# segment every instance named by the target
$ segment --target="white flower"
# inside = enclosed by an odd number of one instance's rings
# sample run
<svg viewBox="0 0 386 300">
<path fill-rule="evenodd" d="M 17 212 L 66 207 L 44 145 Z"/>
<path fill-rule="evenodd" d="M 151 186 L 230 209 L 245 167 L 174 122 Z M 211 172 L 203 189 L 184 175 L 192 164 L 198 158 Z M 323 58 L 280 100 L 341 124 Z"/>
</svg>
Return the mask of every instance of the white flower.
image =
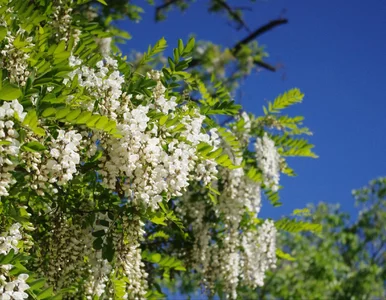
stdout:
<svg viewBox="0 0 386 300">
<path fill-rule="evenodd" d="M 270 186 L 273 191 L 277 191 L 279 186 L 280 170 L 280 156 L 275 146 L 274 141 L 271 140 L 265 132 L 264 137 L 256 139 L 255 147 L 256 153 L 257 165 L 263 173 L 264 183 L 265 185 Z"/>
</svg>

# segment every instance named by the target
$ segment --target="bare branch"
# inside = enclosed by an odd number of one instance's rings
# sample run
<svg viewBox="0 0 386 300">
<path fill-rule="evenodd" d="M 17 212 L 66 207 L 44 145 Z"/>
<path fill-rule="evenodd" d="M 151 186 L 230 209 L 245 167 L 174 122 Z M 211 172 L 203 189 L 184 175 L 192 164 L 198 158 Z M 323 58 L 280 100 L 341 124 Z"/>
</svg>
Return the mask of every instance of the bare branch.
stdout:
<svg viewBox="0 0 386 300">
<path fill-rule="evenodd" d="M 232 53 L 237 53 L 241 48 L 242 46 L 247 44 L 259 36 L 272 29 L 280 25 L 288 23 L 288 19 L 276 19 L 278 20 L 273 20 L 262 26 L 257 29 L 245 38 L 244 39 L 240 41 L 231 48 Z"/>
<path fill-rule="evenodd" d="M 181 0 L 168 0 L 170 1 L 165 1 L 165 3 L 156 7 L 155 13 L 156 17 L 156 21 L 158 19 L 161 13 L 161 11 L 176 3 L 180 1 Z"/>
<path fill-rule="evenodd" d="M 249 33 L 251 31 L 243 19 L 237 14 L 236 10 L 232 9 L 226 1 L 222 0 L 215 0 L 216 3 L 224 8 L 228 13 L 231 16 L 240 24 L 240 28 L 244 27 Z"/>
</svg>

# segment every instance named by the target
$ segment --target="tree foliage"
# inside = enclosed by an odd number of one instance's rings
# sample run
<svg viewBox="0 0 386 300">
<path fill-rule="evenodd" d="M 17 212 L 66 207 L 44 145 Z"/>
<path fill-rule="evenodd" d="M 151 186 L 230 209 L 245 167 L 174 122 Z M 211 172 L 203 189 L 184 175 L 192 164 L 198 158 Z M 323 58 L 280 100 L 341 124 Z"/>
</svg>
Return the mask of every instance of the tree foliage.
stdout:
<svg viewBox="0 0 386 300">
<path fill-rule="evenodd" d="M 288 261 L 282 260 L 278 263 L 276 270 L 269 272 L 265 286 L 256 290 L 255 292 L 245 291 L 244 297 L 250 299 L 383 299 L 386 295 L 386 288 L 385 284 L 386 276 L 385 260 L 386 246 L 386 178 L 382 177 L 370 182 L 368 186 L 352 191 L 359 210 L 358 216 L 353 219 L 336 205 L 321 203 L 316 206 L 311 206 L 308 214 L 300 217 L 302 221 L 320 224 L 323 229 L 319 234 L 295 233 L 280 235 L 279 242 L 287 257 Z"/>
</svg>

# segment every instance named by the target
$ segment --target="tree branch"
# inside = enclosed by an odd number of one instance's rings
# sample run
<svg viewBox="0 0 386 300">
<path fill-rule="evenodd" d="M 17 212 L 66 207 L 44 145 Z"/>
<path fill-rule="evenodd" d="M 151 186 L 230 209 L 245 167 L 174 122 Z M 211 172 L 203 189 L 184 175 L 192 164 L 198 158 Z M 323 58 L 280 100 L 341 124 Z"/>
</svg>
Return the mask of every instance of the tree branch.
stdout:
<svg viewBox="0 0 386 300">
<path fill-rule="evenodd" d="M 287 24 L 288 23 L 288 19 L 276 19 L 278 20 L 273 20 L 262 26 L 257 29 L 242 40 L 236 43 L 230 50 L 233 55 L 235 55 L 240 51 L 242 47 L 261 35 L 273 29 L 274 28 L 283 24 Z M 273 66 L 265 62 L 259 61 L 254 61 L 254 65 L 255 64 L 261 67 L 270 71 L 276 71 L 276 67 Z M 200 64 L 200 62 L 198 59 L 194 59 L 189 63 L 189 68 L 192 68 Z"/>
<path fill-rule="evenodd" d="M 242 46 L 247 44 L 259 36 L 272 29 L 280 25 L 288 23 L 288 19 L 276 19 L 278 20 L 273 20 L 257 29 L 245 38 L 244 39 L 240 41 L 231 48 L 232 53 L 236 53 L 240 50 Z"/>
<path fill-rule="evenodd" d="M 239 29 L 243 27 L 249 32 L 251 31 L 243 19 L 239 16 L 235 10 L 231 8 L 227 2 L 223 0 L 215 0 L 216 3 L 221 6 L 227 11 L 229 15 L 233 17 L 240 25 Z"/>
<path fill-rule="evenodd" d="M 156 19 L 156 21 L 161 13 L 161 11 L 176 3 L 180 1 L 181 0 L 170 0 L 161 5 L 157 6 L 155 11 Z"/>
</svg>

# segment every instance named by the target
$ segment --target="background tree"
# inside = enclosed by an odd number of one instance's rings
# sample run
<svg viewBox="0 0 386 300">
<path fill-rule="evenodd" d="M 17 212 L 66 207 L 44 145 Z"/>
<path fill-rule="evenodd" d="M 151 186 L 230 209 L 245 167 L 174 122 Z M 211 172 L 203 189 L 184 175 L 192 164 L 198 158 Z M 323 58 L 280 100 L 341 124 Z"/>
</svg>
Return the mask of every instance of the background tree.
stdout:
<svg viewBox="0 0 386 300">
<path fill-rule="evenodd" d="M 338 205 L 329 205 L 322 202 L 316 206 L 310 206 L 311 215 L 303 216 L 302 220 L 315 222 L 323 225 L 323 230 L 319 235 L 299 233 L 295 234 L 281 234 L 279 244 L 294 257 L 293 261 L 280 261 L 276 269 L 267 275 L 266 283 L 264 287 L 257 289 L 255 293 L 247 293 L 243 295 L 249 299 L 367 299 L 383 299 L 386 295 L 386 266 L 385 262 L 386 256 L 386 177 L 381 177 L 370 182 L 368 186 L 352 191 L 359 210 L 358 215 L 355 219 L 348 214 L 341 211 Z"/>
</svg>

